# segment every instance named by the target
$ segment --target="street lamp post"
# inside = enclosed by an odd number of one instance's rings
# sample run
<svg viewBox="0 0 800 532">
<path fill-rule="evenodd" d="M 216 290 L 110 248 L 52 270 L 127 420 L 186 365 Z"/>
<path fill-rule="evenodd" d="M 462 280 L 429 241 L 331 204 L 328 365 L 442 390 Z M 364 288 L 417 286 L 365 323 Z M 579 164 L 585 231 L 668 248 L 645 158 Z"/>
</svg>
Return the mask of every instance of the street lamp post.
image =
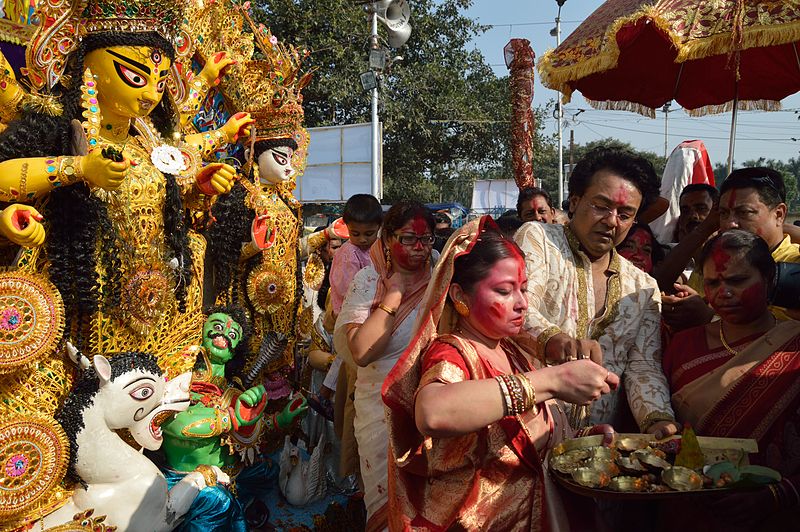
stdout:
<svg viewBox="0 0 800 532">
<path fill-rule="evenodd" d="M 560 209 L 564 199 L 564 180 L 563 157 L 563 112 L 561 96 L 559 93 L 557 101 L 557 109 L 556 107 L 558 130 L 558 206 Z M 556 0 L 558 7 L 557 15 L 555 21 L 556 25 L 551 34 L 556 37 L 557 48 L 561 42 L 561 9 L 566 0 Z"/>
<path fill-rule="evenodd" d="M 382 199 L 382 193 L 380 179 L 379 159 L 380 151 L 380 132 L 378 110 L 378 83 L 371 91 L 371 185 L 372 191 L 376 198 Z M 380 48 L 378 40 L 378 16 L 374 4 L 371 13 L 371 27 L 370 46 L 371 50 L 376 50 Z"/>
</svg>

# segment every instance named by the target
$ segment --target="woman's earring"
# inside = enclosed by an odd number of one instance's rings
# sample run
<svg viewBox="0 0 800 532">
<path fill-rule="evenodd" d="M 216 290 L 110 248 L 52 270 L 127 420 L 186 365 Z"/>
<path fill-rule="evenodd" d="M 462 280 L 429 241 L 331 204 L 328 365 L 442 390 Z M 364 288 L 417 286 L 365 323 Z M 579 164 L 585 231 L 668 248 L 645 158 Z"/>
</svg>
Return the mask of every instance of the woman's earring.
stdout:
<svg viewBox="0 0 800 532">
<path fill-rule="evenodd" d="M 387 271 L 391 271 L 391 255 L 389 250 L 385 245 L 383 246 L 385 257 L 386 267 Z"/>
<path fill-rule="evenodd" d="M 453 302 L 457 313 L 461 316 L 465 318 L 469 316 L 470 312 L 469 308 L 463 301 L 457 299 Z"/>
</svg>

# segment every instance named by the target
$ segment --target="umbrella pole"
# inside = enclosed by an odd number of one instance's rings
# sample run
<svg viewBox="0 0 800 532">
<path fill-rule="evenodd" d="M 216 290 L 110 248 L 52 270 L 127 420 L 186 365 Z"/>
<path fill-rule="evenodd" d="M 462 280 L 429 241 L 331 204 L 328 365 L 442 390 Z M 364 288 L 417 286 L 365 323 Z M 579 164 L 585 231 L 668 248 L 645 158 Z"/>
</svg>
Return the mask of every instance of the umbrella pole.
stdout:
<svg viewBox="0 0 800 532">
<path fill-rule="evenodd" d="M 738 104 L 738 79 L 735 83 L 735 93 L 733 103 L 733 107 L 730 138 L 729 144 L 728 165 L 728 176 L 732 172 L 733 168 L 735 146 Z"/>
</svg>

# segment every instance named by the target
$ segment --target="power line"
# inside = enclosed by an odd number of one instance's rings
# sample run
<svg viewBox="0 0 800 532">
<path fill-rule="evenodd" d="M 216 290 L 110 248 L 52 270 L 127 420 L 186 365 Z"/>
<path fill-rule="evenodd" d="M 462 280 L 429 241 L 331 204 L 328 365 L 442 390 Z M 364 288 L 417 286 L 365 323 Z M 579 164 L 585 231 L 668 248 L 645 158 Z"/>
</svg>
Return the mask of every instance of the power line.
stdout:
<svg viewBox="0 0 800 532">
<path fill-rule="evenodd" d="M 659 131 L 659 132 L 615 126 L 599 123 L 585 121 L 581 121 L 580 124 L 591 124 L 597 127 L 601 127 L 644 134 L 659 135 L 659 136 L 664 134 Z M 791 142 L 795 141 L 795 138 L 749 138 L 739 137 L 740 140 L 753 141 L 765 141 L 774 142 L 778 141 Z M 729 140 L 729 137 L 716 137 L 704 136 L 705 139 L 712 140 Z M 675 134 L 680 134 L 676 132 Z"/>
<path fill-rule="evenodd" d="M 479 22 L 480 25 L 485 26 L 491 28 L 506 27 L 523 26 L 546 25 L 552 25 L 556 23 L 551 20 L 549 21 L 542 21 L 528 22 L 518 23 L 496 24 L 484 24 Z M 584 20 L 569 20 L 571 21 L 562 20 L 560 24 L 567 24 L 580 23 Z"/>
</svg>

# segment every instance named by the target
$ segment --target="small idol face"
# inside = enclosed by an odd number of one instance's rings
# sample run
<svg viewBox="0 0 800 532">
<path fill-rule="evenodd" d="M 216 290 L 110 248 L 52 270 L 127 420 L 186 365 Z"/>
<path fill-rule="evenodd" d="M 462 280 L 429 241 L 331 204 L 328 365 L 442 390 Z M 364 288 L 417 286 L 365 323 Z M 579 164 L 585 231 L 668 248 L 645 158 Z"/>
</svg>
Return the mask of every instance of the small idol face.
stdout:
<svg viewBox="0 0 800 532">
<path fill-rule="evenodd" d="M 227 362 L 233 357 L 234 351 L 241 340 L 243 334 L 241 325 L 228 315 L 223 313 L 215 313 L 208 316 L 203 328 L 203 345 L 206 349 L 212 363 L 223 364 Z"/>
<path fill-rule="evenodd" d="M 112 46 L 91 51 L 86 55 L 84 66 L 90 68 L 96 79 L 98 87 L 98 98 L 102 112 L 115 115 L 125 118 L 147 117 L 163 97 L 171 64 L 170 60 L 161 50 L 147 46 Z"/>
<path fill-rule="evenodd" d="M 294 151 L 291 147 L 285 146 L 279 146 L 265 150 L 258 158 L 259 176 L 261 184 L 278 184 L 289 181 L 295 175 L 295 170 L 292 165 L 292 158 Z"/>
</svg>

